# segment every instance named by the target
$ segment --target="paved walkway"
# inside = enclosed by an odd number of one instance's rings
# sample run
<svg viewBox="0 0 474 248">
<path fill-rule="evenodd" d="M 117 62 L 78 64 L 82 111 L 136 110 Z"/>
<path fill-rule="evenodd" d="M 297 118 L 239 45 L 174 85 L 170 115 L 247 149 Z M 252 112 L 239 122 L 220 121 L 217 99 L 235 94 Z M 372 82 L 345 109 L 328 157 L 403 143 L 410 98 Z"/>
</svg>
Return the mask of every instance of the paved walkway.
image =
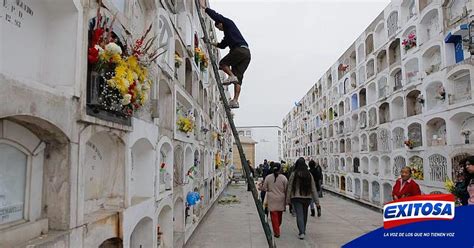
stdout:
<svg viewBox="0 0 474 248">
<path fill-rule="evenodd" d="M 379 213 L 342 198 L 327 193 L 321 200 L 322 214 L 321 218 L 309 216 L 306 239 L 300 241 L 297 236 L 296 220 L 288 212 L 284 213 L 281 238 L 275 240 L 278 248 L 289 247 L 333 248 L 338 247 L 363 234 L 380 227 L 382 223 L 382 217 Z M 268 247 L 266 241 L 251 194 L 246 191 L 246 186 L 232 184 L 227 188 L 226 193 L 237 196 L 241 202 L 227 205 L 217 204 L 211 210 L 195 232 L 187 244 L 185 248 L 263 248 Z"/>
</svg>

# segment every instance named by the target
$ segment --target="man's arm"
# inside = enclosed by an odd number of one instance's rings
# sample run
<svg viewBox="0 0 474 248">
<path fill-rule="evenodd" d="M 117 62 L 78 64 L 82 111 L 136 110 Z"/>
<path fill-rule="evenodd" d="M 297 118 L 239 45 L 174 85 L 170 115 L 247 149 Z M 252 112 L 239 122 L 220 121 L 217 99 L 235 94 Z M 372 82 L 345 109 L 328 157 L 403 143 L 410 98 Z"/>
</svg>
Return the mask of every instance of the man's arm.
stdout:
<svg viewBox="0 0 474 248">
<path fill-rule="evenodd" d="M 222 23 L 226 22 L 227 18 L 226 18 L 213 10 L 207 7 L 207 5 L 206 0 L 200 0 L 200 7 L 205 10 L 205 11 L 215 22 Z"/>
<path fill-rule="evenodd" d="M 205 11 L 209 16 L 212 19 L 216 22 L 219 23 L 226 23 L 227 20 L 228 19 L 223 16 L 215 11 L 209 8 L 206 8 Z"/>
<path fill-rule="evenodd" d="M 215 46 L 221 49 L 225 49 L 228 45 L 227 41 L 226 41 L 224 37 L 221 42 L 213 44 Z"/>
</svg>

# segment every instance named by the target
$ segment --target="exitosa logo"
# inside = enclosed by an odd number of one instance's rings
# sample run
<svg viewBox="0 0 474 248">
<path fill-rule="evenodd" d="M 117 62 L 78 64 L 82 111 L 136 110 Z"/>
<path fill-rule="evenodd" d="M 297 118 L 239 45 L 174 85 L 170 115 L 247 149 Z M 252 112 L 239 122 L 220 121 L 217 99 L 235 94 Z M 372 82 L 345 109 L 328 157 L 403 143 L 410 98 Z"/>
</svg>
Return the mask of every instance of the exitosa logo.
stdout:
<svg viewBox="0 0 474 248">
<path fill-rule="evenodd" d="M 454 218 L 455 212 L 455 200 L 454 195 L 448 194 L 440 194 L 438 195 L 423 195 L 410 197 L 390 202 L 384 205 L 383 212 L 384 228 L 387 229 L 406 224 L 411 223 L 430 220 L 450 220 Z"/>
</svg>

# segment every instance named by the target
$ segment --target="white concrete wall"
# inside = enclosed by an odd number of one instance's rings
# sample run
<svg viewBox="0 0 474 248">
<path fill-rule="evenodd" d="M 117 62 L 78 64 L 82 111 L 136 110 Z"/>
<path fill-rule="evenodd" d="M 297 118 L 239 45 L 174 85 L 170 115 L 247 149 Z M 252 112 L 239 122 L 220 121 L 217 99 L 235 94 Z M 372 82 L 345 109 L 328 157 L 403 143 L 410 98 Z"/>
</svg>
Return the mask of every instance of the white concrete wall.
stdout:
<svg viewBox="0 0 474 248">
<path fill-rule="evenodd" d="M 344 54 L 301 100 L 301 106 L 293 108 L 283 120 L 285 158 L 292 161 L 302 156 L 314 159 L 323 166 L 326 186 L 332 190 L 380 207 L 383 202 L 390 198 L 387 188 L 392 187 L 402 166 L 412 165 L 410 160 L 418 159 L 424 176 L 416 179 L 426 194 L 444 191 L 444 180 L 448 178 L 455 179 L 461 157 L 474 154 L 473 134 L 466 143 L 461 130 L 471 130 L 473 117 L 473 78 L 474 64 L 470 55 L 464 57 L 464 61 L 455 63 L 453 45 L 445 42 L 444 38 L 449 34 L 463 34 L 459 30 L 459 25 L 468 23 L 468 18 L 463 9 L 471 10 L 473 1 L 432 1 L 426 6 L 419 6 L 420 1 L 415 1 L 414 14 L 410 15 L 411 0 L 407 1 L 393 1 L 369 26 Z M 357 50 L 357 65 L 352 67 L 338 79 L 337 66 Z M 412 31 L 416 31 L 417 46 L 410 49 L 404 49 L 402 43 Z M 388 67 L 381 69 L 377 58 L 383 51 L 387 51 Z M 421 141 L 419 145 L 411 150 L 402 143 L 408 139 Z M 375 51 L 367 53 L 373 32 L 377 34 Z M 335 88 L 348 77 L 352 86 L 345 90 Z M 399 43 L 402 52 L 393 58 L 392 45 Z M 388 78 L 388 89 L 382 94 L 380 79 Z M 349 100 L 352 105 L 342 113 L 338 107 Z M 375 75 L 367 75 L 372 60 L 375 60 Z M 440 84 L 445 88 L 446 99 L 441 99 Z M 399 86 L 394 75 L 401 70 Z M 394 19 L 389 16 L 398 16 L 398 23 L 393 24 Z M 359 170 L 355 170 L 354 163 L 360 163 Z M 352 104 L 353 97 L 357 97 L 357 104 Z M 413 127 L 414 123 L 420 127 L 418 132 Z M 412 97 L 418 91 L 423 96 Z M 344 181 L 351 186 L 342 187 Z M 331 109 L 339 114 L 333 116 Z"/>
<path fill-rule="evenodd" d="M 0 244 L 15 247 L 31 246 L 52 247 L 98 247 L 105 242 L 119 242 L 125 247 L 157 247 L 158 225 L 163 233 L 161 247 L 174 247 L 173 215 L 182 220 L 183 241 L 190 236 L 199 222 L 226 184 L 225 170 L 228 162 L 216 171 L 213 154 L 220 153 L 223 159 L 232 154 L 229 150 L 233 142 L 230 132 L 224 132 L 225 115 L 222 108 L 214 103 L 219 98 L 213 72 L 202 73 L 194 64 L 192 84 L 197 85 L 202 81 L 201 95 L 188 93 L 184 88 L 185 75 L 178 75 L 184 70 L 175 67 L 174 57 L 176 44 L 185 47 L 193 44 L 193 32 L 202 32 L 196 11 L 190 1 L 173 1 L 180 15 L 188 17 L 188 22 L 177 23 L 168 5 L 162 5 L 163 1 L 149 0 L 117 1 L 102 1 L 108 10 L 101 8 L 102 15 L 111 18 L 117 12 L 116 26 L 123 26 L 136 40 L 153 21 L 151 36 L 156 35 L 166 51 L 156 64 L 150 65 L 149 76 L 153 83 L 149 101 L 132 117 L 130 126 L 102 119 L 87 112 L 87 56 L 89 21 L 96 16 L 98 6 L 95 1 L 57 0 L 42 3 L 32 0 L 18 1 L 6 1 L 7 7 L 0 7 L 0 45 L 0 105 L 0 143 L 15 143 L 28 157 L 25 201 L 27 207 L 21 220 L 0 225 Z M 221 179 L 218 187 L 213 189 L 213 198 L 202 205 L 199 218 L 186 227 L 184 221 L 185 195 L 196 188 L 201 192 L 210 179 L 214 180 L 218 174 Z M 200 124 L 212 130 L 204 135 L 200 129 L 196 130 L 196 136 L 187 137 L 176 129 L 176 102 L 183 101 L 199 115 Z M 193 179 L 174 185 L 174 169 L 183 168 L 183 174 L 194 165 L 194 151 L 198 151 L 201 166 Z M 187 159 L 176 164 L 174 149 L 178 146 L 191 149 L 191 156 L 181 155 Z M 160 183 L 161 163 L 166 163 L 164 170 L 169 177 L 168 185 Z M 211 132 L 222 133 L 222 143 L 212 140 Z M 184 199 L 177 208 L 183 210 L 174 213 L 174 200 L 178 198 Z M 182 58 L 193 58 L 193 54 L 180 50 Z M 199 100 L 205 90 L 211 103 Z M 202 41 L 199 46 L 209 54 Z M 47 234 L 54 229 L 54 235 Z"/>
</svg>

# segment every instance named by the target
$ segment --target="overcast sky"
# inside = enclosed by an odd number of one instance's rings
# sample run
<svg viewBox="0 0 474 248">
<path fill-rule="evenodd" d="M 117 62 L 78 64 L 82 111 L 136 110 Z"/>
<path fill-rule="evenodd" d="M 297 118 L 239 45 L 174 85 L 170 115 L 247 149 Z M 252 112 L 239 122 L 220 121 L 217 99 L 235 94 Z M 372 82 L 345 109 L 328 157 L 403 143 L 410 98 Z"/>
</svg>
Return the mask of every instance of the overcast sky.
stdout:
<svg viewBox="0 0 474 248">
<path fill-rule="evenodd" d="M 304 95 L 355 40 L 388 4 L 391 0 L 347 0 L 343 1 L 331 0 L 210 0 L 210 7 L 234 21 L 249 44 L 252 56 L 252 60 L 244 78 L 240 102 L 240 109 L 235 110 L 235 120 L 237 126 L 259 125 L 276 125 L 281 126 L 283 117 L 289 112 L 295 101 L 301 99 Z M 222 50 L 224 56 L 228 50 Z M 233 95 L 233 86 L 230 91 Z"/>
</svg>

